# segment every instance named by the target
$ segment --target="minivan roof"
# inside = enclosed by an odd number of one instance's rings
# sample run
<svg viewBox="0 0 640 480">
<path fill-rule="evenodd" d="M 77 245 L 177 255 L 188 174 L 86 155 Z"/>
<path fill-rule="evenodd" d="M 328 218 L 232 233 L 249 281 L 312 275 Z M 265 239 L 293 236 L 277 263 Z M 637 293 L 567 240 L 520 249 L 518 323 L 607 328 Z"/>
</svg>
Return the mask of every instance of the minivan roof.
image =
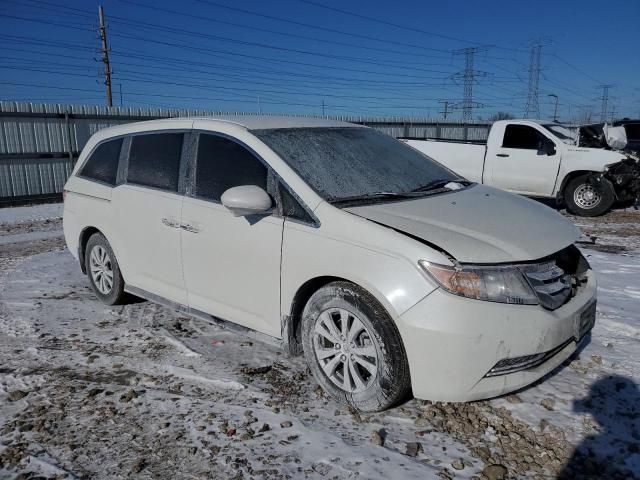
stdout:
<svg viewBox="0 0 640 480">
<path fill-rule="evenodd" d="M 325 118 L 296 116 L 270 115 L 220 115 L 216 116 L 196 117 L 178 117 L 137 122 L 121 125 L 128 127 L 133 131 L 138 130 L 138 127 L 147 127 L 140 130 L 147 130 L 149 126 L 155 125 L 159 128 L 165 128 L 170 124 L 171 128 L 189 128 L 194 121 L 204 122 L 210 122 L 215 125 L 221 123 L 234 124 L 245 128 L 249 130 L 291 128 L 336 127 L 357 127 L 360 125 Z"/>
<path fill-rule="evenodd" d="M 332 127 L 354 127 L 359 126 L 354 124 L 325 118 L 298 116 L 272 115 L 219 115 L 221 116 L 201 117 L 195 118 L 198 120 L 208 120 L 216 122 L 223 122 L 234 123 L 244 127 L 250 130 L 286 128 Z"/>
</svg>

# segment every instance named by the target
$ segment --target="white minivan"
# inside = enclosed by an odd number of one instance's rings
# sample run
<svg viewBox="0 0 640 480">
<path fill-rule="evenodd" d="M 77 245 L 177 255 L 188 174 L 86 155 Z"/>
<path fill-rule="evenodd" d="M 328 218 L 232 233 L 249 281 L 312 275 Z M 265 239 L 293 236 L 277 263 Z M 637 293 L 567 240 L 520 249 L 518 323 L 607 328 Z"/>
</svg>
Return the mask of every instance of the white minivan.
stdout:
<svg viewBox="0 0 640 480">
<path fill-rule="evenodd" d="M 507 393 L 535 381 L 561 364 L 588 338 L 595 319 L 596 279 L 576 245 L 578 230 L 554 210 L 528 199 L 467 181 L 411 147 L 373 129 L 325 119 L 266 116 L 167 119 L 124 125 L 101 130 L 89 140 L 65 188 L 64 229 L 68 249 L 77 257 L 97 296 L 107 304 L 123 303 L 129 293 L 213 322 L 222 322 L 279 343 L 291 354 L 303 353 L 318 383 L 335 398 L 363 411 L 377 411 L 393 406 L 408 396 L 441 401 L 469 401 Z"/>
</svg>

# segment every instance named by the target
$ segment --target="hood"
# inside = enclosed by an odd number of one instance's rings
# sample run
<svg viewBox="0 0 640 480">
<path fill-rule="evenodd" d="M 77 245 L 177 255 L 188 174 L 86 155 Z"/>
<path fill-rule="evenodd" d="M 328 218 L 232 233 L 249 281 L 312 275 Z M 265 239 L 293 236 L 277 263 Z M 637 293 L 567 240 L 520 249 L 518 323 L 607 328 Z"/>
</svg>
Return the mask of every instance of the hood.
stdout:
<svg viewBox="0 0 640 480">
<path fill-rule="evenodd" d="M 532 200 L 489 187 L 475 185 L 464 190 L 412 200 L 381 204 L 346 208 L 349 212 L 419 238 L 438 246 L 462 263 L 497 263 L 536 260 L 552 254 L 575 242 L 581 233 L 574 225 L 552 209 Z"/>
</svg>

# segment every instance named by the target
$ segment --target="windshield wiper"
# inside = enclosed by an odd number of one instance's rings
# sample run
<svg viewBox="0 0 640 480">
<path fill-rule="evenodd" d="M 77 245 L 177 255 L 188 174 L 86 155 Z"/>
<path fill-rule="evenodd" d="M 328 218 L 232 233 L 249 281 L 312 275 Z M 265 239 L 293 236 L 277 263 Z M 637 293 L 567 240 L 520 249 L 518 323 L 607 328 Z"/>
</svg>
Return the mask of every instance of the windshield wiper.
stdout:
<svg viewBox="0 0 640 480">
<path fill-rule="evenodd" d="M 372 193 L 345 197 L 332 198 L 328 200 L 331 204 L 337 204 L 348 203 L 371 200 L 390 198 L 410 198 L 414 196 L 411 192 L 376 192 Z"/>
<path fill-rule="evenodd" d="M 467 185 L 471 182 L 461 178 L 457 178 L 455 179 L 440 179 L 434 180 L 424 185 L 418 187 L 410 191 L 413 192 L 426 192 L 432 190 L 440 189 L 444 187 L 449 183 L 458 183 L 463 185 Z"/>
</svg>

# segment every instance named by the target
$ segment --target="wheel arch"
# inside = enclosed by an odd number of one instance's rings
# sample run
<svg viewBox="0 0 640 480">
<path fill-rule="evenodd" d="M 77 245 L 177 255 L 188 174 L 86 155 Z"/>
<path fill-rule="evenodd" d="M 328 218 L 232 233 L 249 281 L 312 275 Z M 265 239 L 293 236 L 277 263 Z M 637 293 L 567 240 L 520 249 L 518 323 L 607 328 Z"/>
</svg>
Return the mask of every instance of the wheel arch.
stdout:
<svg viewBox="0 0 640 480">
<path fill-rule="evenodd" d="M 351 283 L 364 290 L 377 300 L 393 319 L 393 315 L 389 303 L 385 297 L 365 282 L 359 281 L 341 276 L 333 275 L 322 275 L 307 280 L 296 291 L 288 308 L 282 310 L 288 313 L 282 315 L 282 337 L 283 347 L 286 352 L 293 356 L 297 356 L 302 355 L 302 313 L 308 301 L 314 293 L 323 287 L 333 282 L 340 281 Z"/>
<path fill-rule="evenodd" d="M 86 261 L 85 263 L 86 246 L 89 239 L 93 234 L 98 233 L 104 235 L 99 229 L 93 226 L 86 226 L 81 232 L 79 237 L 78 248 L 78 257 L 80 265 L 82 272 L 86 274 Z"/>
<path fill-rule="evenodd" d="M 567 173 L 564 177 L 558 190 L 557 197 L 559 201 L 565 202 L 565 190 L 569 182 L 574 179 L 580 176 L 592 174 L 597 175 L 603 173 L 591 170 L 576 170 Z"/>
</svg>

